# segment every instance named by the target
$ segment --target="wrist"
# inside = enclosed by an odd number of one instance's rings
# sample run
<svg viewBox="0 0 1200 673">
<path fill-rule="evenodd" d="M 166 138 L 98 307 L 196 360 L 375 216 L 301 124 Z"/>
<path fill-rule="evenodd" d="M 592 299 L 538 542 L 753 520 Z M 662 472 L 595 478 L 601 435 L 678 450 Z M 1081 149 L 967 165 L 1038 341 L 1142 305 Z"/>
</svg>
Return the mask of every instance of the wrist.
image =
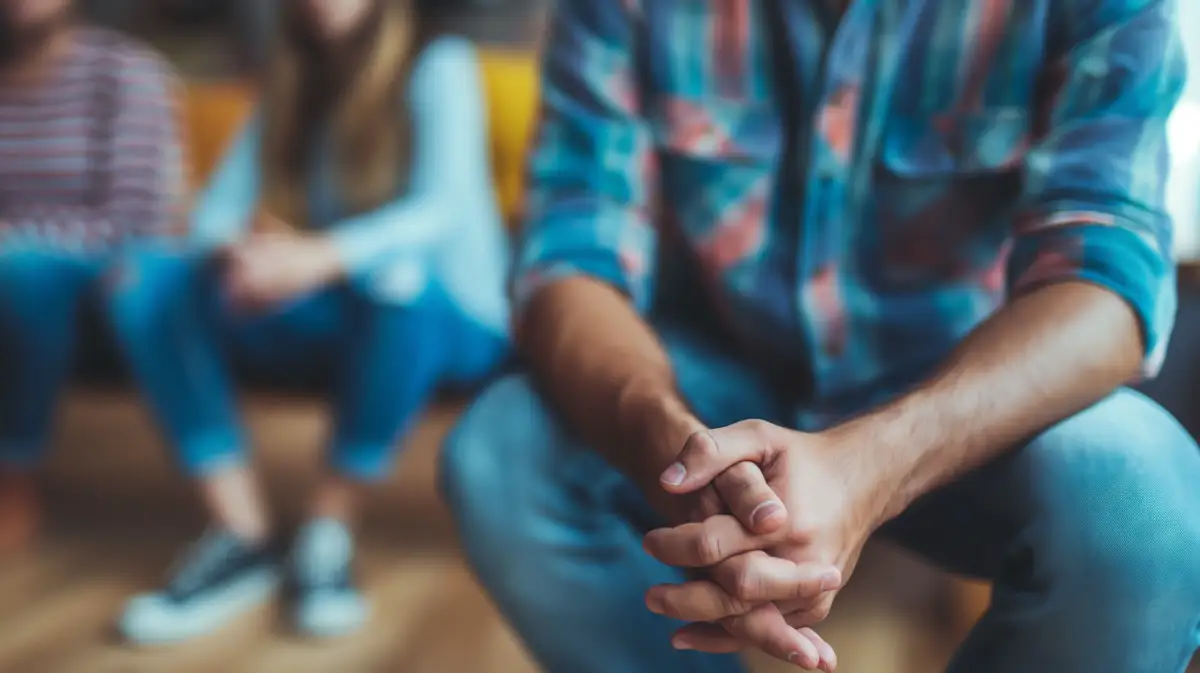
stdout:
<svg viewBox="0 0 1200 673">
<path fill-rule="evenodd" d="M 647 489 L 661 490 L 658 479 L 660 474 L 677 459 L 688 437 L 705 428 L 673 389 L 659 384 L 643 384 L 634 381 L 623 388 L 617 403 L 617 427 L 618 441 L 628 449 L 629 457 L 627 472 L 639 485 Z"/>
<path fill-rule="evenodd" d="M 329 282 L 340 280 L 346 277 L 346 265 L 342 254 L 332 237 L 322 235 L 314 238 L 312 242 L 317 251 L 319 266 L 322 272 L 321 276 Z"/>
<path fill-rule="evenodd" d="M 905 476 L 909 469 L 895 460 L 897 454 L 886 446 L 886 433 L 877 420 L 867 416 L 823 432 L 830 450 L 836 453 L 837 470 L 842 473 L 849 505 L 862 521 L 873 531 L 904 510 L 910 503 L 903 497 Z"/>
</svg>

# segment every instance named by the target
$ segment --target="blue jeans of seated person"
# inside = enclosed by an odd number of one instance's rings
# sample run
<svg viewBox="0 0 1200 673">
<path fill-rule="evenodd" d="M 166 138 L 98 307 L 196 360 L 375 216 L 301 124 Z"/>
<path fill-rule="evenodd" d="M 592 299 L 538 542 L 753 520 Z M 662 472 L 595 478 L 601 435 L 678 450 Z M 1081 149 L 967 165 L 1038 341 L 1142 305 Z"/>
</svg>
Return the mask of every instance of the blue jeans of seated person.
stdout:
<svg viewBox="0 0 1200 673">
<path fill-rule="evenodd" d="M 964 478 L 921 499 L 880 533 L 950 571 L 994 581 L 994 602 L 949 666 L 954 673 L 1179 673 L 1200 641 L 1200 450 L 1170 415 L 1137 392 L 1122 390 Z M 468 557 L 483 584 L 544 669 L 551 673 L 736 673 L 745 670 L 738 658 L 674 651 L 668 642 L 678 623 L 648 612 L 643 597 L 648 586 L 684 580 L 682 572 L 659 564 L 641 549 L 641 535 L 659 521 L 633 484 L 575 438 L 523 375 L 515 374 L 495 382 L 472 406 L 448 441 L 442 457 L 442 490 L 455 516 Z M 788 425 L 784 405 L 755 374 L 690 332 L 663 330 L 683 394 L 709 426 L 723 426 L 751 417 Z"/>
<path fill-rule="evenodd" d="M 100 279 L 107 264 L 107 256 L 78 254 L 39 248 L 11 248 L 0 253 L 0 469 L 23 471 L 35 468 L 40 462 L 48 441 L 57 398 L 70 369 L 80 308 L 86 299 L 101 292 Z"/>
<path fill-rule="evenodd" d="M 475 386 L 495 371 L 508 355 L 507 341 L 465 317 L 440 289 L 431 286 L 413 303 L 403 306 L 378 297 L 365 284 L 347 283 L 321 290 L 269 313 L 251 316 L 235 314 L 225 301 L 218 272 L 212 264 L 198 257 L 166 253 L 143 253 L 119 265 L 111 297 L 111 320 L 117 339 L 158 420 L 188 473 L 200 477 L 244 462 L 247 443 L 239 419 L 230 368 L 235 363 L 270 380 L 322 379 L 326 373 L 333 382 L 334 427 L 329 458 L 334 468 L 349 478 L 368 482 L 386 477 L 397 440 L 441 386 Z"/>
</svg>

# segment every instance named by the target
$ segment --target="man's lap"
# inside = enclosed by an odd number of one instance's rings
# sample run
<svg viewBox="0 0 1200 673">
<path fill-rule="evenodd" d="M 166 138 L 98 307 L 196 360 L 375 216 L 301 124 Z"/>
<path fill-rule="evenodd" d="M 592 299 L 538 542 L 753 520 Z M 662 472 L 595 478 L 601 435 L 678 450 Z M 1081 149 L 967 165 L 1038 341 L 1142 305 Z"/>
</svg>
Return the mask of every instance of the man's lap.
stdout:
<svg viewBox="0 0 1200 673">
<path fill-rule="evenodd" d="M 1043 564 L 1069 562 L 1083 574 L 1088 563 L 1105 565 L 1134 563 L 1148 571 L 1158 556 L 1172 556 L 1177 548 L 1186 551 L 1200 536 L 1200 450 L 1177 422 L 1155 402 L 1134 391 L 1122 388 L 1102 401 L 1046 430 L 1035 438 L 917 501 L 906 512 L 883 528 L 882 534 L 953 572 L 988 579 L 1011 578 L 1015 563 L 1030 563 L 1029 574 L 1049 569 Z M 1200 549 L 1189 549 L 1200 560 Z"/>
<path fill-rule="evenodd" d="M 1036 543 L 1045 548 L 1099 552 L 1102 548 L 1095 536 L 1120 535 L 1120 524 L 1136 515 L 1149 527 L 1177 527 L 1182 534 L 1200 525 L 1200 451 L 1175 420 L 1153 401 L 1124 388 L 1093 407 L 1047 430 L 1035 439 L 918 501 L 880 532 L 952 572 L 993 579 L 1009 567 L 1016 544 L 1035 534 L 1043 536 Z M 697 415 L 716 428 L 752 417 L 787 425 L 786 407 L 759 375 L 690 333 L 669 330 L 662 333 L 682 391 Z M 585 501 L 595 504 L 605 503 L 636 517 L 639 529 L 652 517 L 631 483 L 578 442 L 561 438 L 544 443 L 541 466 L 512 464 L 530 458 L 531 445 L 491 447 L 503 454 L 510 470 L 531 469 L 529 487 L 591 490 Z M 480 404 L 490 406 L 489 423 L 528 423 L 532 412 L 511 413 L 498 407 L 517 397 L 539 400 L 530 383 L 519 373 L 495 385 L 508 387 L 510 394 L 481 397 Z M 559 424 L 549 406 L 539 403 L 542 423 Z M 1155 540 L 1165 545 L 1172 543 L 1169 532 L 1160 531 Z"/>
<path fill-rule="evenodd" d="M 1200 598 L 1200 451 L 1178 424 L 1155 403 L 1135 392 L 1122 390 L 979 469 L 921 499 L 881 531 L 882 535 L 950 571 L 992 579 L 996 587 L 993 607 L 958 654 L 950 671 L 1025 671 L 1035 661 L 1051 670 L 1104 670 L 1104 663 L 1120 662 L 1121 670 L 1174 671 L 1197 645 Z M 566 429 L 526 375 L 515 373 L 491 385 L 464 416 L 442 452 L 442 490 L 457 520 L 467 555 L 493 598 L 547 670 L 615 670 L 686 670 L 722 673 L 741 672 L 737 661 L 668 651 L 670 634 L 679 625 L 647 612 L 640 596 L 651 585 L 684 581 L 682 572 L 660 565 L 641 550 L 640 535 L 662 522 L 634 485 Z M 710 349 L 704 341 L 663 332 L 681 388 L 698 414 L 715 427 L 754 417 L 785 424 L 780 401 L 752 371 Z M 602 643 L 612 661 L 593 662 L 578 650 L 583 640 Z"/>
</svg>

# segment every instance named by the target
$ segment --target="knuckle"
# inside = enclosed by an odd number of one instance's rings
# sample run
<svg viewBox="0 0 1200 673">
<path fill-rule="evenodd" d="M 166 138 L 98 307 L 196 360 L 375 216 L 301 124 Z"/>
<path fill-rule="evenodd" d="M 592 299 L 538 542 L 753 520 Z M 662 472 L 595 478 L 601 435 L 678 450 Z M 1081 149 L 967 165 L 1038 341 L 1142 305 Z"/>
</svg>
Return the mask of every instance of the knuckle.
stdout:
<svg viewBox="0 0 1200 673">
<path fill-rule="evenodd" d="M 719 489 L 727 496 L 740 494 L 752 488 L 755 482 L 754 478 L 755 468 L 749 464 L 743 462 L 735 465 L 719 475 L 716 481 Z"/>
<path fill-rule="evenodd" d="M 664 593 L 660 598 L 664 612 L 669 615 L 678 616 L 686 616 L 688 612 L 688 605 L 680 596 L 677 592 L 671 591 Z"/>
<path fill-rule="evenodd" d="M 812 526 L 802 522 L 793 522 L 787 536 L 792 543 L 799 546 L 808 546 L 814 544 L 819 532 Z"/>
<path fill-rule="evenodd" d="M 702 430 L 693 433 L 688 437 L 683 446 L 683 450 L 679 458 L 682 462 L 690 464 L 696 462 L 709 462 L 712 458 L 711 440 L 708 435 L 707 431 Z"/>
<path fill-rule="evenodd" d="M 828 618 L 831 612 L 832 605 L 828 601 L 824 601 L 813 608 L 808 613 L 811 619 L 816 623 L 822 622 Z"/>
<path fill-rule="evenodd" d="M 698 537 L 695 544 L 696 546 L 695 552 L 701 564 L 706 566 L 715 564 L 722 560 L 723 556 L 722 542 L 718 536 L 711 534 L 705 534 Z"/>
<path fill-rule="evenodd" d="M 759 441 L 764 443 L 769 442 L 773 434 L 775 426 L 765 421 L 758 419 L 743 421 L 743 428 L 749 432 Z"/>
<path fill-rule="evenodd" d="M 703 521 L 722 512 L 723 506 L 722 496 L 712 487 L 708 487 L 701 491 L 696 501 L 695 509 L 698 517 L 698 521 Z"/>
<path fill-rule="evenodd" d="M 718 457 L 720 453 L 720 448 L 718 443 L 708 430 L 702 430 L 693 434 L 689 440 L 689 444 L 694 455 L 701 458 L 708 459 L 714 459 Z"/>
<path fill-rule="evenodd" d="M 756 575 L 743 568 L 735 573 L 732 584 L 733 588 L 733 595 L 737 598 L 743 600 L 753 600 L 757 598 L 760 593 L 761 583 Z"/>
<path fill-rule="evenodd" d="M 739 614 L 719 620 L 719 624 L 727 630 L 732 635 L 743 640 L 747 639 L 748 635 L 747 617 L 743 614 Z"/>
<path fill-rule="evenodd" d="M 732 596 L 720 591 L 720 606 L 725 615 L 740 615 L 750 611 L 750 605 L 740 597 L 736 595 Z"/>
</svg>

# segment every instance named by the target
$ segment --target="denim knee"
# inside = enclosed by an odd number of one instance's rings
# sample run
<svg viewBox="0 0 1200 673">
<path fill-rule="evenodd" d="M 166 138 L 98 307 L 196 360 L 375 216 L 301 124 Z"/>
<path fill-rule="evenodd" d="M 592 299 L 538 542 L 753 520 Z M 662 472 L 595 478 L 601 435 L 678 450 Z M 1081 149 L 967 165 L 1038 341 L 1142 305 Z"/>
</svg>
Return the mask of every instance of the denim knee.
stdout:
<svg viewBox="0 0 1200 673">
<path fill-rule="evenodd" d="M 1022 453 L 1022 460 L 1032 461 L 1023 472 L 1033 480 L 1034 501 L 1041 510 L 1032 532 L 1043 575 L 1058 591 L 1070 594 L 1069 603 L 1079 611 L 1083 622 L 1112 619 L 1153 628 L 1174 624 L 1196 626 L 1200 621 L 1200 449 L 1172 417 L 1151 401 L 1132 391 L 1123 391 L 1043 434 Z"/>
<path fill-rule="evenodd" d="M 549 415 L 540 398 L 525 375 L 514 374 L 496 381 L 483 392 L 463 415 L 445 442 L 439 461 L 439 487 L 443 498 L 462 527 L 468 530 L 482 533 L 513 525 L 511 503 L 503 503 L 503 498 L 510 494 L 518 498 L 530 495 L 529 489 L 550 486 L 542 480 L 546 475 L 551 443 L 558 440 L 557 423 Z"/>
<path fill-rule="evenodd" d="M 568 547 L 582 535 L 580 529 L 594 526 L 590 521 L 600 505 L 596 501 L 605 481 L 616 474 L 601 457 L 571 438 L 524 374 L 512 374 L 492 384 L 467 411 L 446 442 L 440 459 L 440 491 L 456 519 L 465 549 L 474 562 L 486 563 L 480 574 L 507 573 L 504 590 L 522 592 L 512 581 L 533 573 L 527 579 L 536 585 L 528 590 L 536 595 L 540 565 L 554 562 L 550 550 Z"/>
</svg>

